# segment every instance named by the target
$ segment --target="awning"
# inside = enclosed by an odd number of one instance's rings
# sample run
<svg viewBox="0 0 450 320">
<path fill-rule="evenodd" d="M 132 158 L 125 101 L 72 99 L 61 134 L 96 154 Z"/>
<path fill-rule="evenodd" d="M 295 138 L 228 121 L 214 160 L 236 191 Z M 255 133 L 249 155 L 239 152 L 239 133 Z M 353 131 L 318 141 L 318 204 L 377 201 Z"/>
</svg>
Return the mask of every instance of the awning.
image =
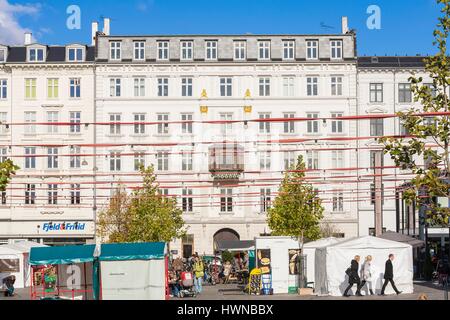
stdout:
<svg viewBox="0 0 450 320">
<path fill-rule="evenodd" d="M 217 241 L 217 247 L 219 251 L 244 251 L 255 250 L 255 241 L 253 240 L 224 240 L 220 241 Z"/>
<path fill-rule="evenodd" d="M 167 253 L 166 248 L 166 243 L 162 242 L 156 242 L 152 243 L 135 243 L 113 244 L 101 244 L 101 251 L 99 257 L 99 261 L 113 261 L 136 260 L 144 260 L 159 259 L 163 259 Z"/>
<path fill-rule="evenodd" d="M 94 255 L 95 245 L 79 245 L 77 246 L 67 246 L 45 247 L 35 247 L 31 248 L 29 260 L 30 265 L 50 265 L 69 264 L 90 262 L 94 262 Z"/>
<path fill-rule="evenodd" d="M 420 247 L 424 246 L 424 241 L 420 240 L 404 234 L 398 233 L 392 231 L 388 231 L 379 236 L 379 238 L 380 238 L 388 240 L 400 242 L 409 244 L 414 247 Z"/>
</svg>

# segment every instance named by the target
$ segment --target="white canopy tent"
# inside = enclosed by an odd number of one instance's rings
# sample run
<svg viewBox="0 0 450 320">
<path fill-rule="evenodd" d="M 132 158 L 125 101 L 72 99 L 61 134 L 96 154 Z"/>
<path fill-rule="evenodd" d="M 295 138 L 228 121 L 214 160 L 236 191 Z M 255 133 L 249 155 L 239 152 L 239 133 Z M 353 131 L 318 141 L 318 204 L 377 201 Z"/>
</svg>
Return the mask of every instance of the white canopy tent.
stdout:
<svg viewBox="0 0 450 320">
<path fill-rule="evenodd" d="M 333 237 L 328 238 L 323 238 L 316 241 L 309 242 L 304 244 L 303 249 L 304 250 L 303 254 L 306 255 L 306 260 L 307 268 L 306 270 L 307 282 L 315 282 L 315 253 L 317 248 L 325 247 L 339 242 L 344 239 L 340 239 Z"/>
<path fill-rule="evenodd" d="M 393 262 L 394 280 L 398 289 L 406 293 L 413 293 L 413 263 L 412 246 L 407 244 L 374 237 L 368 236 L 357 238 L 353 238 L 324 247 L 316 249 L 315 258 L 315 290 L 317 294 L 322 295 L 342 296 L 343 293 L 348 284 L 348 277 L 345 273 L 346 269 L 350 266 L 351 260 L 357 255 L 361 256 L 360 267 L 361 270 L 365 257 L 369 255 L 373 256 L 372 266 L 375 271 L 372 282 L 376 293 L 380 293 L 383 282 L 385 263 L 391 253 L 395 255 L 395 259 Z M 392 287 L 388 285 L 385 293 L 388 294 L 394 293 Z M 368 294 L 364 291 L 367 287 L 362 292 Z M 355 290 L 356 286 L 352 288 Z"/>
</svg>

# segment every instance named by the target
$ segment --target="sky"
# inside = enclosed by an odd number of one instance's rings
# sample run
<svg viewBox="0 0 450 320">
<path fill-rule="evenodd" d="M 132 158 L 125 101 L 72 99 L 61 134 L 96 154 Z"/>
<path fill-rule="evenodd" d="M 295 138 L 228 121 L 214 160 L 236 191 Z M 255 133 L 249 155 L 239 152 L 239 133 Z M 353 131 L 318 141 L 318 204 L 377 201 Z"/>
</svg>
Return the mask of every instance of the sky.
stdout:
<svg viewBox="0 0 450 320">
<path fill-rule="evenodd" d="M 204 34 L 332 34 L 341 32 L 341 16 L 348 16 L 350 29 L 356 29 L 357 37 L 358 55 L 400 55 L 433 54 L 437 51 L 433 47 L 433 31 L 438 21 L 440 9 L 435 0 L 197 0 L 41 0 L 37 1 L 25 0 L 0 0 L 0 44 L 23 44 L 23 32 L 32 32 L 35 40 L 40 43 L 49 44 L 90 43 L 91 21 L 102 21 L 102 17 L 111 17 L 111 35 Z M 66 12 L 70 5 L 77 5 L 80 10 L 80 29 L 69 29 L 66 22 L 72 16 Z M 373 11 L 367 12 L 370 5 L 376 5 L 380 10 L 379 20 L 369 21 L 380 21 L 379 28 L 369 29 L 366 21 L 372 17 Z"/>
</svg>

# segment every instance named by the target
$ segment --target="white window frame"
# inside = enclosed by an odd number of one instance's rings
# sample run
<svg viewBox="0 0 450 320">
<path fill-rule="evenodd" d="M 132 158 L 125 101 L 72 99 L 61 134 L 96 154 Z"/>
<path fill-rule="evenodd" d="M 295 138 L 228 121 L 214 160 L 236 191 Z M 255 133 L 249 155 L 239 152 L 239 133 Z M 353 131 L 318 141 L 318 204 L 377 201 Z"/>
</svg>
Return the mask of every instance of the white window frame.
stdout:
<svg viewBox="0 0 450 320">
<path fill-rule="evenodd" d="M 182 209 L 183 213 L 192 213 L 193 211 L 193 190 L 189 188 L 183 188 L 182 191 Z"/>
<path fill-rule="evenodd" d="M 70 111 L 69 114 L 70 128 L 69 127 L 70 133 L 80 133 L 81 131 L 81 124 L 80 126 L 81 120 L 81 111 Z"/>
<path fill-rule="evenodd" d="M 145 97 L 145 95 L 146 79 L 143 77 L 135 77 L 134 79 L 133 77 L 134 91 L 134 97 Z"/>
<path fill-rule="evenodd" d="M 290 170 L 296 163 L 296 155 L 294 151 L 284 151 L 284 169 L 286 170 Z"/>
<path fill-rule="evenodd" d="M 259 96 L 262 97 L 267 97 L 271 95 L 271 78 L 269 77 L 260 77 L 259 80 Z"/>
<path fill-rule="evenodd" d="M 283 96 L 286 97 L 293 97 L 295 94 L 295 77 L 283 77 Z"/>
<path fill-rule="evenodd" d="M 318 134 L 320 133 L 319 124 L 319 120 L 307 120 L 307 134 Z M 317 119 L 319 117 L 319 113 L 317 112 L 308 112 L 307 114 L 307 118 L 313 119 Z"/>
<path fill-rule="evenodd" d="M 133 41 L 133 60 L 138 61 L 144 61 L 145 59 L 145 41 L 139 40 L 135 40 L 137 41 Z"/>
<path fill-rule="evenodd" d="M 70 78 L 69 81 L 69 97 L 72 99 L 79 99 L 81 96 L 81 78 Z M 71 94 L 73 93 L 73 95 Z M 73 92 L 72 91 L 73 89 Z"/>
<path fill-rule="evenodd" d="M 271 41 L 269 40 L 259 40 L 258 43 L 258 60 L 266 61 L 271 59 Z"/>
<path fill-rule="evenodd" d="M 193 132 L 193 123 L 188 123 L 183 121 L 192 121 L 193 121 L 193 114 L 191 113 L 182 113 L 181 116 L 182 125 L 181 123 L 182 134 L 192 134 Z"/>
<path fill-rule="evenodd" d="M 319 41 L 317 40 L 306 40 L 306 60 L 318 60 L 319 58 Z"/>
<path fill-rule="evenodd" d="M 59 112 L 57 111 L 48 111 L 46 112 L 47 118 L 47 133 L 51 134 L 56 133 L 58 133 L 58 127 L 57 125 L 53 125 L 50 123 L 57 123 L 59 120 Z"/>
<path fill-rule="evenodd" d="M 158 121 L 157 128 L 157 133 L 160 135 L 168 135 L 170 131 L 169 130 L 169 113 L 160 113 L 158 114 L 157 115 L 157 123 Z"/>
<path fill-rule="evenodd" d="M 194 58 L 194 42 L 191 40 L 182 40 L 180 44 L 180 60 L 183 61 L 192 61 Z"/>
<path fill-rule="evenodd" d="M 214 61 L 218 60 L 218 41 L 216 40 L 206 40 L 205 43 L 205 60 L 208 61 Z"/>
<path fill-rule="evenodd" d="M 168 61 L 170 57 L 170 42 L 166 40 L 164 41 L 157 41 L 157 60 L 162 61 Z"/>
<path fill-rule="evenodd" d="M 306 80 L 307 80 L 307 96 L 318 96 L 319 94 L 319 77 L 315 76 L 308 76 Z"/>
<path fill-rule="evenodd" d="M 27 169 L 36 169 L 36 147 L 25 147 L 24 150 L 25 157 L 24 162 L 24 168 Z"/>
<path fill-rule="evenodd" d="M 157 163 L 157 170 L 160 171 L 169 171 L 169 152 L 167 151 L 158 151 L 156 155 Z"/>
<path fill-rule="evenodd" d="M 268 210 L 271 206 L 271 189 L 269 188 L 263 188 L 261 189 L 260 190 L 260 213 L 264 214 L 268 212 Z"/>
<path fill-rule="evenodd" d="M 67 61 L 70 62 L 83 62 L 85 58 L 85 49 L 82 47 L 68 47 L 67 50 Z M 72 60 L 70 56 L 72 51 L 74 52 L 74 57 Z M 79 57 L 79 52 L 81 52 L 80 56 Z"/>
<path fill-rule="evenodd" d="M 165 77 L 161 77 L 157 78 L 158 87 L 157 88 L 157 93 L 158 97 L 168 97 L 169 95 L 169 78 Z"/>
<path fill-rule="evenodd" d="M 122 168 L 121 161 L 121 152 L 115 151 L 111 151 L 109 155 L 109 161 L 110 165 L 109 167 L 111 172 L 114 172 L 121 171 L 121 166 Z"/>
<path fill-rule="evenodd" d="M 146 114 L 144 113 L 135 113 L 134 115 L 133 113 L 134 123 L 134 134 L 137 135 L 145 135 L 146 133 L 146 127 L 145 123 L 146 119 Z"/>
<path fill-rule="evenodd" d="M 222 136 L 226 136 L 232 134 L 233 132 L 233 123 L 231 122 L 227 122 L 225 123 L 221 123 L 220 127 L 221 133 Z M 232 121 L 233 119 L 233 113 L 220 113 L 219 116 L 220 120 L 223 121 Z"/>
<path fill-rule="evenodd" d="M 289 61 L 295 60 L 295 40 L 283 40 L 283 60 L 291 60 Z"/>
<path fill-rule="evenodd" d="M 311 150 L 307 151 L 307 169 L 312 170 L 318 170 L 319 168 L 320 163 L 319 162 L 319 152 L 316 150 Z"/>
<path fill-rule="evenodd" d="M 260 165 L 259 167 L 260 171 L 267 171 L 271 170 L 271 165 L 272 165 L 271 161 L 272 156 L 270 151 L 261 151 L 260 154 Z"/>
<path fill-rule="evenodd" d="M 37 113 L 34 111 L 25 111 L 24 113 L 24 117 L 25 123 L 31 123 L 26 125 L 25 126 L 24 130 L 25 134 L 36 134 L 36 117 Z"/>
<path fill-rule="evenodd" d="M 220 80 L 220 96 L 223 97 L 232 97 L 233 95 L 233 78 L 231 77 L 221 77 Z"/>
<path fill-rule="evenodd" d="M 332 166 L 334 169 L 339 168 L 344 168 L 345 164 L 345 157 L 344 150 L 332 150 Z"/>
<path fill-rule="evenodd" d="M 181 85 L 182 89 L 181 92 L 181 96 L 186 97 L 192 97 L 193 95 L 193 78 L 191 77 L 183 77 L 181 80 Z"/>
<path fill-rule="evenodd" d="M 269 134 L 271 133 L 271 129 L 270 122 L 268 121 L 261 121 L 263 122 L 259 122 L 259 133 L 262 134 Z M 265 112 L 261 113 L 259 113 L 259 119 L 270 119 L 271 117 L 271 113 Z"/>
<path fill-rule="evenodd" d="M 287 121 L 283 122 L 283 133 L 286 134 L 295 134 L 296 132 L 296 125 L 295 121 Z M 284 119 L 291 119 L 296 117 L 295 113 L 293 112 L 284 112 L 283 115 Z"/>
<path fill-rule="evenodd" d="M 6 112 L 0 112 L 0 134 L 6 134 L 8 130 L 8 129 L 6 124 L 8 120 L 8 113 Z"/>
<path fill-rule="evenodd" d="M 59 166 L 58 159 L 59 161 L 58 156 L 59 151 L 58 148 L 54 147 L 50 147 L 52 148 L 47 148 L 47 169 L 58 169 Z"/>
<path fill-rule="evenodd" d="M 233 211 L 233 189 L 231 188 L 222 188 L 220 191 L 220 196 L 221 194 L 220 201 L 220 212 L 223 213 L 232 213 Z"/>
<path fill-rule="evenodd" d="M 121 97 L 122 93 L 121 83 L 122 84 L 121 78 L 109 78 L 110 82 L 110 97 Z"/>
<path fill-rule="evenodd" d="M 146 166 L 146 161 L 145 152 L 143 151 L 137 151 L 135 152 L 134 153 L 134 171 L 139 171 L 141 166 Z"/>
<path fill-rule="evenodd" d="M 0 79 L 0 99 L 7 99 L 8 97 L 8 79 Z"/>
<path fill-rule="evenodd" d="M 235 40 L 233 45 L 234 59 L 236 61 L 245 61 L 246 59 L 246 45 L 247 47 L 246 41 L 240 40 Z"/>
<path fill-rule="evenodd" d="M 3 48 L 0 48 L 0 63 L 5 63 L 7 60 L 7 49 Z"/>
<path fill-rule="evenodd" d="M 59 78 L 47 78 L 47 98 L 50 99 L 58 99 L 59 97 Z"/>
<path fill-rule="evenodd" d="M 30 47 L 32 48 L 28 48 L 28 62 L 45 62 L 46 51 L 45 48 L 35 47 Z M 39 59 L 39 52 L 42 52 L 42 59 Z M 31 53 L 34 52 L 34 54 Z"/>
<path fill-rule="evenodd" d="M 70 151 L 70 162 L 69 167 L 72 169 L 80 169 L 81 167 L 81 147 L 79 146 L 71 146 Z"/>
<path fill-rule="evenodd" d="M 122 45 L 121 41 L 110 41 L 109 45 L 110 51 L 110 60 L 115 61 L 120 61 L 121 59 L 121 47 L 122 49 L 121 43 Z"/>
<path fill-rule="evenodd" d="M 343 94 L 343 77 L 339 75 L 335 75 L 331 76 L 331 95 L 334 96 L 342 96 Z"/>
<path fill-rule="evenodd" d="M 193 169 L 193 156 L 192 151 L 183 151 L 182 154 L 182 161 L 181 170 L 184 171 L 192 171 Z"/>
<path fill-rule="evenodd" d="M 330 114 L 332 118 L 331 123 L 331 132 L 335 134 L 342 134 L 344 131 L 344 123 L 342 119 L 340 121 L 339 118 L 341 118 L 344 116 L 343 112 L 334 112 Z"/>
<path fill-rule="evenodd" d="M 339 60 L 343 59 L 343 40 L 337 39 L 333 39 L 335 40 L 330 40 L 330 58 L 333 60 Z"/>
<path fill-rule="evenodd" d="M 111 124 L 109 125 L 110 129 L 109 131 L 109 135 L 121 135 L 121 126 L 120 121 L 121 123 L 121 118 L 122 114 L 120 113 L 110 113 L 109 116 L 109 121 Z"/>
</svg>

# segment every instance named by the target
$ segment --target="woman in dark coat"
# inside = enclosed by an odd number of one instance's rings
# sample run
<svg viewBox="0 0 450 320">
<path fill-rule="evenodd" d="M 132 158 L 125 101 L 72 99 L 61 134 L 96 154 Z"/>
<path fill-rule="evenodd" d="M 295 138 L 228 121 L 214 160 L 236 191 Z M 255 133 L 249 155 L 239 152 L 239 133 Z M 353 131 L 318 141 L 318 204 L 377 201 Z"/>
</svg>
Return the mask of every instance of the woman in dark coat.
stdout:
<svg viewBox="0 0 450 320">
<path fill-rule="evenodd" d="M 345 297 L 349 297 L 348 292 L 353 286 L 355 283 L 357 286 L 356 296 L 363 296 L 360 292 L 360 286 L 361 282 L 359 274 L 359 266 L 360 256 L 355 256 L 355 258 L 351 261 L 351 265 L 349 269 L 348 268 L 346 272 L 349 278 L 349 284 L 345 291 L 343 295 Z"/>
</svg>

